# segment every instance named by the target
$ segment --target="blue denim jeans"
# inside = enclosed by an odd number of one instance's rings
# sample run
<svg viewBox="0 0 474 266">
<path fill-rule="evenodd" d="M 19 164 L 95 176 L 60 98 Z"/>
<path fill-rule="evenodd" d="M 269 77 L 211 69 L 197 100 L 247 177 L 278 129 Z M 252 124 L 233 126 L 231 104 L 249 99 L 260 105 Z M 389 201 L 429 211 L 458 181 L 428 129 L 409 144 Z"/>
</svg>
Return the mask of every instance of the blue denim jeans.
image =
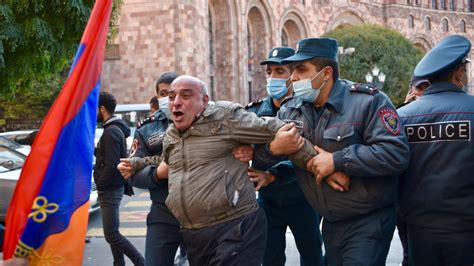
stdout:
<svg viewBox="0 0 474 266">
<path fill-rule="evenodd" d="M 120 233 L 119 228 L 120 223 L 119 216 L 119 209 L 123 194 L 124 189 L 120 187 L 104 191 L 98 191 L 98 197 L 101 211 L 103 228 L 105 239 L 109 244 L 111 248 L 114 262 L 113 265 L 125 265 L 124 254 L 136 265 L 144 265 L 144 258 L 136 248 Z"/>
</svg>

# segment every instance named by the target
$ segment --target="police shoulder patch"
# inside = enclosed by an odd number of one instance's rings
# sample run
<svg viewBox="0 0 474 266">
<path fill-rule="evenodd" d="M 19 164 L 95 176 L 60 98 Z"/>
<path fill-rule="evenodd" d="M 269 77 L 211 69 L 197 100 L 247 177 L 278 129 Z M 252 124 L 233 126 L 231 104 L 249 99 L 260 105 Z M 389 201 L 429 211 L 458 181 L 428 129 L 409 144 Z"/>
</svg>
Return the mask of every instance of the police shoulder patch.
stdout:
<svg viewBox="0 0 474 266">
<path fill-rule="evenodd" d="M 253 106 L 255 106 L 260 104 L 264 101 L 261 99 L 251 102 L 245 106 L 245 109 L 247 109 Z"/>
<path fill-rule="evenodd" d="M 153 116 L 149 116 L 151 117 L 148 117 L 137 123 L 137 129 L 149 123 L 154 121 L 155 119 L 155 117 Z"/>
<path fill-rule="evenodd" d="M 366 83 L 364 84 L 354 84 L 350 87 L 350 91 L 353 92 L 357 92 L 364 93 L 372 95 L 374 95 L 378 93 L 378 89 L 374 84 Z"/>
<path fill-rule="evenodd" d="M 388 131 L 394 135 L 398 135 L 400 133 L 401 127 L 396 111 L 390 108 L 383 108 L 378 111 L 378 112 L 383 124 Z"/>
</svg>

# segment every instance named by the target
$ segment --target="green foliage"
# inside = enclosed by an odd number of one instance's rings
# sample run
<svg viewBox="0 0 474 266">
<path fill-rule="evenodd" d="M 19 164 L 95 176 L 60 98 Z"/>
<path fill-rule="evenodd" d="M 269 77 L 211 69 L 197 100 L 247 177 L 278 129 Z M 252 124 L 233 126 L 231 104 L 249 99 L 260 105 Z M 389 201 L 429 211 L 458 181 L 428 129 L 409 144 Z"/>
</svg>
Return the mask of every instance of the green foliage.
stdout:
<svg viewBox="0 0 474 266">
<path fill-rule="evenodd" d="M 349 55 L 339 55 L 341 77 L 356 82 L 365 83 L 365 76 L 374 66 L 378 66 L 386 75 L 386 79 L 383 85 L 383 90 L 391 99 L 395 105 L 401 104 L 405 98 L 408 88 L 408 84 L 414 69 L 414 68 L 423 55 L 423 52 L 415 46 L 399 32 L 381 26 L 362 24 L 362 25 L 347 27 L 334 30 L 324 34 L 324 37 L 329 37 L 337 39 L 339 45 L 345 48 L 351 47 L 355 47 L 355 52 Z"/>
<path fill-rule="evenodd" d="M 4 118 L 34 117 L 43 118 L 60 90 L 67 76 L 69 68 L 95 1 L 91 0 L 1 0 L 0 5 L 0 109 L 4 110 L 3 114 Z M 114 4 L 111 25 L 114 31 L 108 38 L 113 38 L 117 32 L 116 24 L 118 15 L 118 10 L 123 0 L 113 0 Z"/>
</svg>

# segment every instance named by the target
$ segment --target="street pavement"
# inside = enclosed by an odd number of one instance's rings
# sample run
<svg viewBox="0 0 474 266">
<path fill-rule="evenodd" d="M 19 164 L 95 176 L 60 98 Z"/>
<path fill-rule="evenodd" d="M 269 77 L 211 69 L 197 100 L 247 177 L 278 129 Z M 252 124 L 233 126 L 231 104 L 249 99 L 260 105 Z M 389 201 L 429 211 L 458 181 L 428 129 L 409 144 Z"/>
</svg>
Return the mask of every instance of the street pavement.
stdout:
<svg viewBox="0 0 474 266">
<path fill-rule="evenodd" d="M 131 197 L 125 196 L 121 204 L 120 215 L 121 222 L 120 231 L 124 235 L 144 254 L 146 227 L 145 220 L 151 203 L 148 192 L 145 190 L 135 189 L 135 196 Z M 112 265 L 112 255 L 110 249 L 103 236 L 100 211 L 91 214 L 87 234 L 89 243 L 86 244 L 83 261 L 83 265 L 89 266 L 104 265 Z M 397 232 L 395 231 L 388 257 L 386 265 L 392 266 L 399 265 L 402 259 L 402 249 Z M 299 266 L 299 255 L 291 231 L 287 230 L 286 239 L 287 243 L 286 254 L 287 260 L 286 265 L 293 266 Z M 127 259 L 126 259 L 127 265 L 134 265 Z"/>
</svg>

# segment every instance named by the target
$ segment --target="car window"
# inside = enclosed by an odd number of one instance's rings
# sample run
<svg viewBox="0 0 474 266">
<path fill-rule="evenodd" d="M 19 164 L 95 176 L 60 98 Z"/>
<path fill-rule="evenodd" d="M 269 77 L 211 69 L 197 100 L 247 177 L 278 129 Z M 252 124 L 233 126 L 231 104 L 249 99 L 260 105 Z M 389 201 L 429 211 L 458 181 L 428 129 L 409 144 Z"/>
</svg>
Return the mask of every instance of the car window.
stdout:
<svg viewBox="0 0 474 266">
<path fill-rule="evenodd" d="M 22 155 L 4 146 L 0 146 L 0 173 L 4 172 L 13 171 L 11 170 L 21 169 L 24 163 L 25 159 Z"/>
<path fill-rule="evenodd" d="M 0 136 L 0 145 L 8 147 L 12 149 L 18 149 L 22 147 L 21 145 L 2 136 Z"/>
</svg>

